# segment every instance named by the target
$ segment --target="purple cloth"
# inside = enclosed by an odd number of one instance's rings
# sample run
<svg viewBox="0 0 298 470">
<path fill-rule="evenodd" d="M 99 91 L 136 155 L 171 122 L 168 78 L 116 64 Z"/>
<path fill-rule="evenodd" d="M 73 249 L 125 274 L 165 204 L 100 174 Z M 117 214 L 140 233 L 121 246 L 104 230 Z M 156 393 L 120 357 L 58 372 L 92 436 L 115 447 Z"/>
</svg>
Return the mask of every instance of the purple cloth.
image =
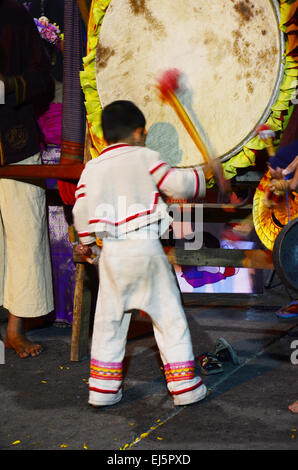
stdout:
<svg viewBox="0 0 298 470">
<path fill-rule="evenodd" d="M 68 232 L 68 226 L 65 219 L 63 206 L 58 206 L 48 205 L 48 220 L 53 279 L 56 321 L 72 324 L 73 312 L 73 304 L 75 281 L 75 266 L 73 262 L 73 255 L 72 246 L 69 241 Z M 42 160 L 44 164 L 58 164 L 60 160 L 61 150 L 60 145 L 61 141 L 62 103 L 52 103 L 48 111 L 39 118 L 39 124 L 43 132 L 45 149 L 42 154 Z M 47 179 L 46 183 L 48 189 L 53 189 L 57 183 L 57 179 Z"/>
<path fill-rule="evenodd" d="M 226 268 L 223 274 L 218 269 L 218 272 L 209 272 L 203 269 L 198 271 L 197 267 L 187 266 L 181 266 L 182 270 L 182 277 L 194 288 L 202 287 L 207 284 L 213 284 L 236 274 L 235 268 Z"/>
<path fill-rule="evenodd" d="M 72 324 L 74 290 L 75 284 L 75 266 L 73 262 L 73 253 L 72 246 L 69 240 L 67 223 L 65 219 L 63 206 L 58 206 L 48 205 L 48 219 L 50 246 L 52 266 L 55 307 L 56 321 Z M 50 146 L 42 153 L 42 159 L 44 164 L 57 164 L 60 160 L 60 147 L 56 146 Z M 48 189 L 53 188 L 57 181 L 49 179 L 47 182 Z"/>
</svg>

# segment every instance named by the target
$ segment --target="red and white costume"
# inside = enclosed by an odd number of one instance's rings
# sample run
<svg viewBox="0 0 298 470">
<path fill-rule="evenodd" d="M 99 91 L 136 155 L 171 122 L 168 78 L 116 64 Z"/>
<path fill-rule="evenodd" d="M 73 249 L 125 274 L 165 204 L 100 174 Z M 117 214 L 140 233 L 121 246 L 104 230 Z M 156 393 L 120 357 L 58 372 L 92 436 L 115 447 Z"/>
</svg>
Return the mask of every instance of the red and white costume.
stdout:
<svg viewBox="0 0 298 470">
<path fill-rule="evenodd" d="M 79 181 L 76 193 L 76 202 L 73 209 L 74 223 L 82 243 L 87 244 L 94 242 L 96 236 L 103 239 L 103 246 L 99 263 L 99 273 L 100 283 L 94 325 L 91 355 L 91 370 L 89 403 L 95 405 L 106 405 L 115 403 L 122 398 L 122 363 L 124 356 L 131 309 L 139 309 L 145 311 L 152 319 L 155 337 L 159 348 L 164 367 L 168 388 L 177 406 L 197 401 L 206 396 L 206 388 L 199 377 L 194 375 L 194 359 L 189 329 L 180 298 L 180 293 L 170 265 L 158 238 L 168 230 L 172 220 L 167 213 L 167 204 L 162 200 L 161 192 L 170 197 L 193 199 L 202 198 L 205 194 L 205 178 L 201 168 L 185 169 L 172 168 L 160 159 L 159 154 L 146 148 L 119 144 L 105 149 L 99 157 L 87 163 Z"/>
</svg>

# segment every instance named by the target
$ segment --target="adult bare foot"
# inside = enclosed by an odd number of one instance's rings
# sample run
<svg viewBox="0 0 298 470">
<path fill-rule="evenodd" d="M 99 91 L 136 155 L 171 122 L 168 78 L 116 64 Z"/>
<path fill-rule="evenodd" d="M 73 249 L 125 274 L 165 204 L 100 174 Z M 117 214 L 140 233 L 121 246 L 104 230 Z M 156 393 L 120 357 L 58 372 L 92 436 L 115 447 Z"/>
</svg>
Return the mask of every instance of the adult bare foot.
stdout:
<svg viewBox="0 0 298 470">
<path fill-rule="evenodd" d="M 290 406 L 289 404 L 288 409 L 294 413 L 298 413 L 298 401 L 293 402 Z"/>
<path fill-rule="evenodd" d="M 39 355 L 42 350 L 42 346 L 39 344 L 31 342 L 25 335 L 23 329 L 23 319 L 14 315 L 9 312 L 7 331 L 5 341 L 5 346 L 10 349 L 14 349 L 19 356 L 19 357 L 24 358 L 31 356 L 34 357 Z"/>
</svg>

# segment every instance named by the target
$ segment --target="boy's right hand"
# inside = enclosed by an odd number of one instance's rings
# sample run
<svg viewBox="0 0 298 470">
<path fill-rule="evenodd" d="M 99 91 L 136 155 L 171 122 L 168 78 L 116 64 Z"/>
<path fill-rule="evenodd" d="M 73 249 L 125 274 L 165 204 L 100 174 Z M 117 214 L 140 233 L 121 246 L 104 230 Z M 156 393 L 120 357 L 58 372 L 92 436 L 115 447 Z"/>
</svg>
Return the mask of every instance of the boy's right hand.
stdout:
<svg viewBox="0 0 298 470">
<path fill-rule="evenodd" d="M 210 165 L 204 165 L 202 168 L 202 169 L 204 173 L 205 179 L 207 180 L 211 179 L 214 175 L 213 167 Z"/>
</svg>

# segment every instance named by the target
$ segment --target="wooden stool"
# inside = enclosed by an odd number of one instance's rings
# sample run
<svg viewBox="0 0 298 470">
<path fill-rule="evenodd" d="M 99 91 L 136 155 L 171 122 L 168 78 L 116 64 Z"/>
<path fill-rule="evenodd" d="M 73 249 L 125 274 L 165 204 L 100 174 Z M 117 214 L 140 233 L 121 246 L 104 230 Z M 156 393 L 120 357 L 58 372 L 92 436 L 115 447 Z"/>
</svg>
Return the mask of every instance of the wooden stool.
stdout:
<svg viewBox="0 0 298 470">
<path fill-rule="evenodd" d="M 75 253 L 75 246 L 78 241 L 77 235 L 73 226 L 69 226 L 69 238 L 73 246 L 73 260 L 76 267 L 75 278 L 75 284 L 73 308 L 72 339 L 71 337 L 71 361 L 79 361 L 87 357 L 89 353 L 89 337 L 90 319 L 92 292 L 88 280 L 89 282 L 92 275 L 94 275 L 94 268 L 88 263 L 83 260 L 81 256 Z"/>
</svg>

